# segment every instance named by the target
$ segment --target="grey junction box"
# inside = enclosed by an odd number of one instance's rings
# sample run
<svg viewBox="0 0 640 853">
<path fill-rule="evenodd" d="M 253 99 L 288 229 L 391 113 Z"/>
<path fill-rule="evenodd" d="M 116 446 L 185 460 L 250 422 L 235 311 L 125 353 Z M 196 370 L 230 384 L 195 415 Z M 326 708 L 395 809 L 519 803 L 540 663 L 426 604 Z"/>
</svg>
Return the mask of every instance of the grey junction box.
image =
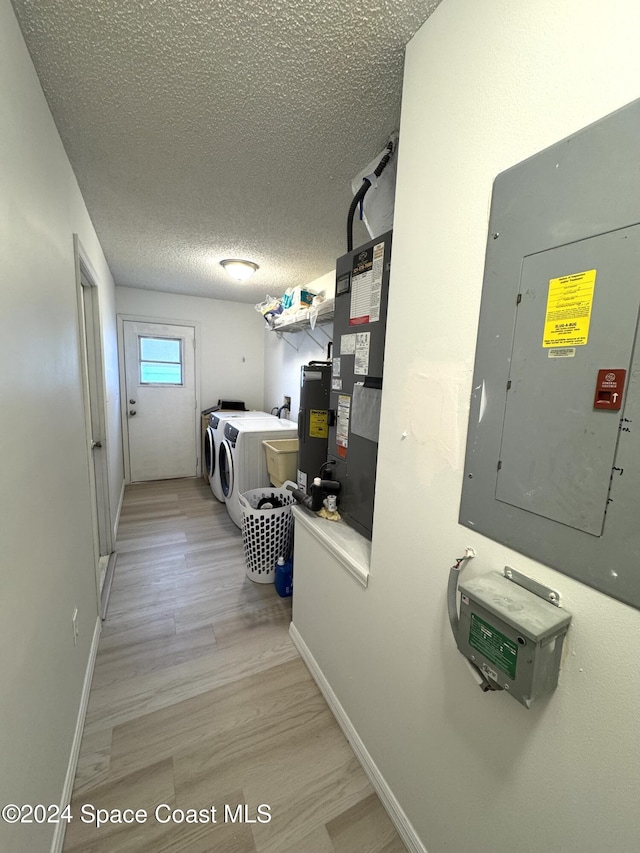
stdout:
<svg viewBox="0 0 640 853">
<path fill-rule="evenodd" d="M 571 620 L 569 614 L 496 572 L 490 572 L 480 577 L 459 583 L 461 598 L 457 643 L 459 650 L 490 679 L 506 690 L 528 709 L 536 699 L 554 690 L 557 685 L 563 642 Z"/>
</svg>

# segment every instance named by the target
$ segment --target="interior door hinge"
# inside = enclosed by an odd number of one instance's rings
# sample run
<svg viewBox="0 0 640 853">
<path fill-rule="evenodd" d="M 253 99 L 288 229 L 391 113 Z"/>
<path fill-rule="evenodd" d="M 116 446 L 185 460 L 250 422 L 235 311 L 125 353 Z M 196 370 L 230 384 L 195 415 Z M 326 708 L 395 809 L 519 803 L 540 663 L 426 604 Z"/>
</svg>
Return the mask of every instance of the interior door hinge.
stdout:
<svg viewBox="0 0 640 853">
<path fill-rule="evenodd" d="M 516 304 L 520 304 L 522 299 L 522 294 L 520 293 L 518 293 L 516 301 Z"/>
<path fill-rule="evenodd" d="M 511 388 L 512 382 L 511 380 L 508 380 L 507 385 L 507 390 L 509 390 Z"/>
<path fill-rule="evenodd" d="M 497 467 L 498 472 L 500 469 L 501 471 L 502 464 L 501 460 L 498 460 Z"/>
</svg>

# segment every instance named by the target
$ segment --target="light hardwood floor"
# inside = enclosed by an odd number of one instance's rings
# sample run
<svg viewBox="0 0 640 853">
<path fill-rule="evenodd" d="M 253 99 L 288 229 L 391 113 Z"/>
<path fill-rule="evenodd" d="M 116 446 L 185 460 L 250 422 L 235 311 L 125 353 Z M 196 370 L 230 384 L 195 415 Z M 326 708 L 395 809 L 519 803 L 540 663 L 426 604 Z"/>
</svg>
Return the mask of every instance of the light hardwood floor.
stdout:
<svg viewBox="0 0 640 853">
<path fill-rule="evenodd" d="M 118 558 L 107 620 L 103 625 L 71 807 L 74 819 L 67 828 L 65 853 L 164 853 L 404 853 L 405 848 L 288 635 L 292 600 L 278 598 L 273 585 L 255 584 L 246 577 L 241 535 L 203 481 L 192 479 L 127 486 L 117 542 Z M 216 809 L 216 823 L 160 823 L 153 814 L 160 803 L 169 806 L 160 813 L 162 820 L 174 809 Z M 96 809 L 145 809 L 147 821 L 126 825 L 111 822 L 98 828 L 90 820 Z M 256 821 L 261 803 L 270 806 L 270 823 L 225 820 L 225 803 L 235 817 L 238 804 L 246 805 L 246 816 Z"/>
</svg>

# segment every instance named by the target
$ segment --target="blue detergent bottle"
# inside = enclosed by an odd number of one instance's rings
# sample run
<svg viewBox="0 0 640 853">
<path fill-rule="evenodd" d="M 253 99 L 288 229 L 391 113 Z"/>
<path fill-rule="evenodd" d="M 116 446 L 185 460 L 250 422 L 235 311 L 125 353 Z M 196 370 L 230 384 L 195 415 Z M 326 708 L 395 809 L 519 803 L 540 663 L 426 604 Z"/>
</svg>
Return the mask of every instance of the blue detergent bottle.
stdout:
<svg viewBox="0 0 640 853">
<path fill-rule="evenodd" d="M 278 594 L 282 597 L 288 597 L 292 595 L 293 587 L 293 560 L 291 557 L 286 560 L 283 556 L 279 556 L 276 563 L 275 572 L 275 587 Z"/>
</svg>

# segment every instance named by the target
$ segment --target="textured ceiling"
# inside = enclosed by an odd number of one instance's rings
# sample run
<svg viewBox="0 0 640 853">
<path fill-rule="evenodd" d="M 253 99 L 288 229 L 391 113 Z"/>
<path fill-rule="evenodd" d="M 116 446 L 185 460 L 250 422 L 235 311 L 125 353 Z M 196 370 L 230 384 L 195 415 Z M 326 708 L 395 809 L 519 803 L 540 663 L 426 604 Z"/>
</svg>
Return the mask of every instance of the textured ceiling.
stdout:
<svg viewBox="0 0 640 853">
<path fill-rule="evenodd" d="M 325 274 L 346 249 L 346 217 L 351 197 L 351 180 L 382 148 L 399 125 L 404 46 L 441 0 L 120 0 L 12 0 L 44 91 L 117 285 L 254 303 Z M 247 257 L 261 266 L 251 283 L 232 283 L 217 262 L 224 257 Z M 355 245 L 368 238 L 359 223 Z"/>
</svg>

